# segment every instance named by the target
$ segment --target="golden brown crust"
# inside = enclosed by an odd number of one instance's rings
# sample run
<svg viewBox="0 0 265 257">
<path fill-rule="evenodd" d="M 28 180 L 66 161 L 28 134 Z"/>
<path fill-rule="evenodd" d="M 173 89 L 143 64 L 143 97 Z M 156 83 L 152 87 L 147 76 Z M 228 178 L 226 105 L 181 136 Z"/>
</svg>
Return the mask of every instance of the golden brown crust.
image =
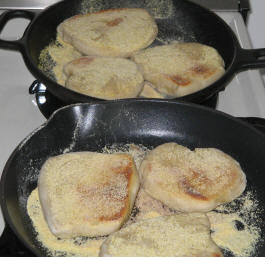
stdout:
<svg viewBox="0 0 265 257">
<path fill-rule="evenodd" d="M 91 236 L 106 235 L 118 229 L 128 217 L 133 205 L 139 186 L 138 174 L 132 156 L 125 154 L 105 154 L 90 152 L 77 152 L 57 156 L 51 158 L 46 161 L 41 170 L 38 182 L 38 187 L 41 205 L 44 213 L 45 218 L 52 233 L 59 237 L 64 238 L 79 236 Z"/>
<path fill-rule="evenodd" d="M 157 147 L 147 154 L 142 163 L 139 171 L 141 175 L 143 188 L 151 196 L 167 205 L 175 210 L 187 212 L 201 211 L 206 212 L 211 210 L 220 204 L 229 202 L 240 195 L 244 191 L 246 184 L 246 180 L 245 175 L 237 161 L 228 155 L 219 150 L 212 148 L 197 148 L 193 151 L 175 143 L 167 143 Z"/>
<path fill-rule="evenodd" d="M 200 200 L 208 200 L 208 198 L 199 192 L 196 192 L 196 188 L 192 186 L 192 185 L 189 181 L 194 179 L 190 179 L 182 178 L 184 179 L 180 181 L 179 186 L 179 187 L 183 189 L 184 193 L 191 197 L 192 198 Z"/>
<path fill-rule="evenodd" d="M 60 38 L 74 47 L 80 52 L 86 55 L 108 56 L 115 57 L 128 57 L 140 50 L 149 46 L 154 40 L 158 32 L 158 29 L 154 19 L 145 9 L 137 8 L 122 8 L 118 9 L 114 9 L 102 10 L 98 12 L 79 15 L 74 16 L 64 21 L 57 27 L 57 31 Z"/>
<path fill-rule="evenodd" d="M 181 75 L 171 75 L 169 76 L 168 74 L 168 78 L 174 83 L 179 86 L 189 86 L 191 84 L 191 80 L 188 79 Z"/>
<path fill-rule="evenodd" d="M 107 26 L 113 27 L 118 25 L 122 22 L 123 22 L 124 19 L 120 17 L 118 18 L 116 18 L 107 22 L 106 23 Z"/>
<path fill-rule="evenodd" d="M 133 164 L 133 160 L 131 158 L 128 163 L 128 165 L 119 167 L 120 168 L 112 168 L 112 172 L 117 174 L 121 174 L 127 178 L 128 183 L 126 187 L 127 193 L 123 198 L 115 199 L 119 202 L 120 202 L 123 207 L 115 213 L 111 215 L 103 215 L 99 217 L 99 220 L 102 221 L 108 221 L 117 220 L 125 216 L 128 210 L 129 204 L 129 197 L 128 193 L 132 183 L 132 175 L 135 170 L 135 168 Z M 106 200 L 113 200 L 113 195 L 109 193 L 106 197 Z"/>
<path fill-rule="evenodd" d="M 174 43 L 145 49 L 133 55 L 132 58 L 141 68 L 145 80 L 151 82 L 159 92 L 169 97 L 180 97 L 200 90 L 211 84 L 223 75 L 224 71 L 224 61 L 217 51 L 213 48 L 203 44 L 186 42 L 188 43 Z"/>
</svg>

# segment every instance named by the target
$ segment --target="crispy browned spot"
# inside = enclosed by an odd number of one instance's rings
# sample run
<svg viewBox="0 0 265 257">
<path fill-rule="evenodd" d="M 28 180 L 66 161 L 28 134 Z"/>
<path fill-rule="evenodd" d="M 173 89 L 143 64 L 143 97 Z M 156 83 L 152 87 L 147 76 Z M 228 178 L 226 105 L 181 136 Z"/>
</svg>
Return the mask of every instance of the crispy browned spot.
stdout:
<svg viewBox="0 0 265 257">
<path fill-rule="evenodd" d="M 127 204 L 126 203 L 122 209 L 120 209 L 120 211 L 110 216 L 105 215 L 100 217 L 99 218 L 100 221 L 108 221 L 117 220 L 121 218 L 123 215 L 124 217 L 124 213 L 126 209 Z"/>
<path fill-rule="evenodd" d="M 76 65 L 81 64 L 87 64 L 91 63 L 94 59 L 95 58 L 87 57 L 84 57 L 77 59 L 73 61 L 72 60 L 72 64 Z"/>
<path fill-rule="evenodd" d="M 124 176 L 128 179 L 126 180 L 130 180 L 130 178 L 133 172 L 133 162 L 130 158 L 126 166 L 122 166 L 116 167 L 112 169 L 112 172 L 115 172 L 117 174 L 121 174 L 126 175 Z"/>
<path fill-rule="evenodd" d="M 127 187 L 127 193 L 125 198 L 119 201 L 124 202 L 124 207 L 114 214 L 110 216 L 108 215 L 104 215 L 100 217 L 99 218 L 100 221 L 108 221 L 120 219 L 123 215 L 124 217 L 124 212 L 125 212 L 129 203 L 128 198 L 128 189 L 130 186 L 131 182 L 131 178 L 133 171 L 133 165 L 132 161 L 130 161 L 127 166 L 122 166 L 118 168 L 115 168 L 114 172 L 118 174 L 123 174 L 126 178 L 128 182 Z M 107 196 L 111 198 L 111 195 Z M 118 201 L 120 200 L 114 199 Z"/>
<path fill-rule="evenodd" d="M 181 186 L 187 194 L 196 199 L 203 200 L 207 200 L 208 198 L 198 192 L 196 192 L 192 185 L 189 182 L 189 181 L 184 178 L 180 183 Z"/>
<path fill-rule="evenodd" d="M 208 177 L 204 175 L 204 172 L 199 170 L 195 170 L 190 168 L 191 169 L 189 169 L 192 175 L 191 176 L 190 181 L 194 181 L 195 182 L 197 187 L 200 187 L 202 185 L 206 185 L 210 186 L 212 183 L 212 182 Z"/>
<path fill-rule="evenodd" d="M 110 192 L 110 194 L 106 196 L 106 197 L 112 201 L 120 202 L 124 202 L 124 206 L 120 210 L 115 213 L 111 215 L 103 215 L 99 217 L 99 220 L 102 221 L 107 221 L 116 220 L 123 216 L 125 211 L 128 204 L 128 193 L 124 199 L 113 199 L 113 197 Z M 80 193 L 82 198 L 86 199 L 90 197 L 94 197 L 92 196 L 97 193 L 97 187 L 88 188 L 81 184 L 80 186 L 80 183 L 77 187 L 77 191 Z M 108 186 L 106 183 L 105 186 Z"/>
<path fill-rule="evenodd" d="M 210 76 L 214 73 L 214 70 L 213 70 L 209 68 L 204 65 L 197 64 L 197 65 L 191 68 L 192 72 L 194 72 L 196 74 L 203 76 L 205 78 L 209 77 Z"/>
<path fill-rule="evenodd" d="M 180 86 L 186 86 L 190 84 L 191 82 L 190 80 L 183 77 L 179 75 L 171 75 L 173 76 L 169 76 L 169 79 L 176 84 Z"/>
<path fill-rule="evenodd" d="M 204 67 L 206 66 L 201 65 L 197 65 L 192 68 L 192 69 L 195 73 L 202 74 L 208 71 L 208 68 Z"/>
<path fill-rule="evenodd" d="M 107 22 L 106 25 L 112 27 L 116 26 L 122 22 L 124 20 L 121 18 L 117 18 L 113 20 Z"/>
<path fill-rule="evenodd" d="M 131 177 L 133 173 L 134 164 L 133 163 L 132 159 L 129 159 L 128 164 L 126 165 L 122 165 L 118 167 L 112 168 L 112 173 L 121 174 L 125 175 L 127 182 L 128 180 L 126 191 L 127 189 L 127 192 L 125 196 L 121 199 L 122 198 L 116 198 L 112 191 L 109 192 L 105 197 L 111 201 L 116 202 L 122 202 L 124 206 L 115 213 L 110 215 L 106 214 L 101 216 L 99 218 L 100 221 L 108 221 L 120 219 L 124 214 L 126 211 L 129 204 L 128 197 L 128 193 L 131 182 Z M 81 194 L 81 198 L 86 199 L 88 199 L 94 195 L 97 194 L 98 188 L 96 184 L 92 187 L 86 187 L 86 186 L 82 184 L 78 184 L 76 190 Z M 106 184 L 101 184 L 100 186 L 106 187 L 110 186 L 109 183 L 104 183 Z"/>
</svg>

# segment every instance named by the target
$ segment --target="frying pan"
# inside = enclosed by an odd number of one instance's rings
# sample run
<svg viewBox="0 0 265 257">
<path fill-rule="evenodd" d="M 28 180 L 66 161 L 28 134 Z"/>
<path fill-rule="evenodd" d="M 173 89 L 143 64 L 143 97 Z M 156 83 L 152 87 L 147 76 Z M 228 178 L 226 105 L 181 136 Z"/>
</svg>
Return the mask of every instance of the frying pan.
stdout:
<svg viewBox="0 0 265 257">
<path fill-rule="evenodd" d="M 81 0 L 69 1 L 66 0 L 53 5 L 38 14 L 25 10 L 15 10 L 4 12 L 0 18 L 0 32 L 8 21 L 14 18 L 23 17 L 32 20 L 21 39 L 13 41 L 0 40 L 0 48 L 19 51 L 23 56 L 26 65 L 32 74 L 47 87 L 50 92 L 58 98 L 66 103 L 92 102 L 101 99 L 96 99 L 73 91 L 57 84 L 51 76 L 41 71 L 38 67 L 38 61 L 41 50 L 55 40 L 56 36 L 56 26 L 68 17 L 89 11 L 97 11 L 103 9 L 126 7 L 138 7 L 147 9 L 156 19 L 159 31 L 158 36 L 160 40 L 156 40 L 153 45 L 161 44 L 161 41 L 181 40 L 187 42 L 198 42 L 209 45 L 217 49 L 225 61 L 226 71 L 224 75 L 209 87 L 178 99 L 191 102 L 200 103 L 220 91 L 223 90 L 235 73 L 247 69 L 265 68 L 265 61 L 258 58 L 265 55 L 265 49 L 254 49 L 249 50 L 241 48 L 237 39 L 230 27 L 220 18 L 212 12 L 198 5 L 186 0 L 167 0 L 163 1 L 155 0 L 150 1 L 140 0 L 113 0 L 85 1 Z"/>
<path fill-rule="evenodd" d="M 247 177 L 247 190 L 255 190 L 260 211 L 258 219 L 260 220 L 261 238 L 265 239 L 265 199 L 264 195 L 265 181 L 264 169 L 265 165 L 264 151 L 265 147 L 265 136 L 248 124 L 224 113 L 191 103 L 166 100 L 157 100 L 138 99 L 134 100 L 107 101 L 91 104 L 86 103 L 66 106 L 55 112 L 47 122 L 22 141 L 14 151 L 5 165 L 1 180 L 1 206 L 6 221 L 21 241 L 37 256 L 45 256 L 45 251 L 37 245 L 33 229 L 26 211 L 26 201 L 32 190 L 36 188 L 39 171 L 41 166 L 48 157 L 60 154 L 66 151 L 100 151 L 105 146 L 110 146 L 114 144 L 121 145 L 129 143 L 140 144 L 151 148 L 163 143 L 173 141 L 191 148 L 198 147 L 215 147 L 229 154 L 239 162 Z M 265 245 L 261 242 L 256 247 L 256 251 L 251 257 L 265 257 Z M 226 254 L 227 257 L 232 255 Z"/>
</svg>

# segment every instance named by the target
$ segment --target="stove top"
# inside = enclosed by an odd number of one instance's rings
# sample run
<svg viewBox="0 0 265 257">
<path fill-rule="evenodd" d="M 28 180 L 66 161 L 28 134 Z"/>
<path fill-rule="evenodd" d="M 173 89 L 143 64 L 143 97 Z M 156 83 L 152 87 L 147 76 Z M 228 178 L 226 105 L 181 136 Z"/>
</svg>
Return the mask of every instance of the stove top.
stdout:
<svg viewBox="0 0 265 257">
<path fill-rule="evenodd" d="M 36 94 L 29 94 L 29 87 L 35 79 L 33 77 L 27 69 L 24 63 L 21 55 L 17 52 L 9 51 L 0 49 L 0 75 L 1 79 L 0 86 L 0 101 L 2 105 L 0 109 L 1 126 L 0 127 L 0 140 L 1 144 L 0 153 L 0 175 L 7 159 L 18 144 L 33 130 L 45 122 L 50 113 L 41 113 L 38 106 L 41 101 L 48 104 L 50 100 L 46 98 L 36 98 Z M 264 106 L 265 100 L 265 88 L 261 77 L 259 71 L 255 70 L 249 70 L 237 74 L 225 90 L 219 93 L 218 100 L 216 104 L 216 109 L 238 117 L 248 117 L 265 118 L 265 110 Z M 226 21 L 236 34 L 243 48 L 252 48 L 242 15 L 239 13 L 235 3 L 241 3 L 241 8 L 244 1 L 232 1 L 194 0 L 192 1 L 224 3 L 230 2 L 232 8 L 225 10 L 220 10 L 216 9 L 217 14 Z M 23 33 L 28 23 L 27 20 L 21 18 L 10 21 L 7 25 L 5 29 L 1 34 L 1 38 L 12 40 L 19 38 Z M 28 6 L 29 9 L 41 9 L 39 4 L 42 3 L 42 8 L 47 5 L 58 1 L 46 0 L 41 0 L 24 1 L 20 0 L 14 1 L 0 0 L 0 14 L 5 7 L 14 8 L 27 8 L 21 3 L 26 2 L 29 4 L 35 3 L 35 6 Z M 0 213 L 0 236 L 4 228 L 4 222 Z M 20 7 L 14 5 L 20 3 Z M 264 124 L 259 126 L 264 127 Z M 253 119 L 257 121 L 260 119 Z"/>
<path fill-rule="evenodd" d="M 34 9 L 39 10 L 44 9 L 44 8 L 57 2 L 59 2 L 59 0 L 1 0 L 0 3 L 0 9 L 29 9 L 33 10 Z"/>
</svg>

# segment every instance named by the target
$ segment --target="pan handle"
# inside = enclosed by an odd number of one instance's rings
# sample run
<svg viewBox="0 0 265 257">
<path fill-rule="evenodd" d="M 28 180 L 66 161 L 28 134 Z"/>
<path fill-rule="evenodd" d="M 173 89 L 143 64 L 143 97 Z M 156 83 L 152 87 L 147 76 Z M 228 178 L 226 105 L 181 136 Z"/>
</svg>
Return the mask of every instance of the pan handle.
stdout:
<svg viewBox="0 0 265 257">
<path fill-rule="evenodd" d="M 16 18 L 25 18 L 30 20 L 31 21 L 33 20 L 37 13 L 33 12 L 34 11 L 22 10 L 8 10 L 10 11 L 5 11 L 0 17 L 0 34 L 9 20 Z M 0 48 L 8 50 L 19 50 L 24 40 L 24 34 L 20 39 L 16 40 L 13 41 L 0 39 Z"/>
<path fill-rule="evenodd" d="M 237 63 L 237 66 L 236 66 L 238 70 L 243 70 L 252 69 L 265 68 L 265 48 L 255 49 L 247 49 L 239 48 L 238 51 L 236 63 Z"/>
</svg>

